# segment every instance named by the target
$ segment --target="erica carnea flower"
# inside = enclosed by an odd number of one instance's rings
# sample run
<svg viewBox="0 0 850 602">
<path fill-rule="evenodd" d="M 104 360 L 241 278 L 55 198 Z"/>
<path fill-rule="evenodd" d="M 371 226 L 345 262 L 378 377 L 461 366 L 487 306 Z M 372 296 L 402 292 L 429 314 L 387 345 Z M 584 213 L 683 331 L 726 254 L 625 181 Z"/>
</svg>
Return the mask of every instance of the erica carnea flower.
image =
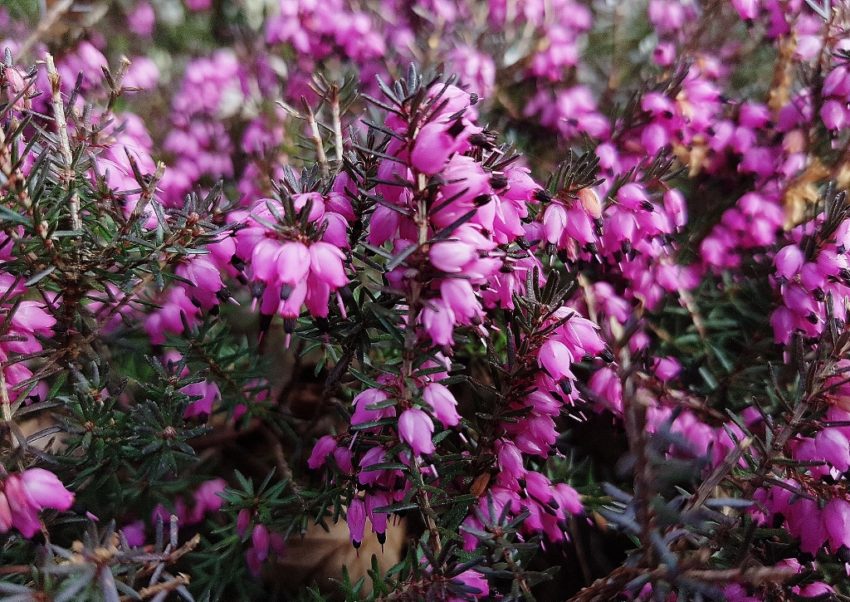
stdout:
<svg viewBox="0 0 850 602">
<path fill-rule="evenodd" d="M 5 532 L 12 528 L 16 528 L 26 537 L 33 537 L 40 529 L 39 512 L 45 509 L 53 509 L 61 511 L 69 510 L 74 502 L 74 494 L 67 490 L 61 482 L 52 472 L 39 468 L 32 468 L 20 473 L 13 473 L 6 475 L 2 482 L 2 492 L 0 492 L 0 531 Z"/>
</svg>

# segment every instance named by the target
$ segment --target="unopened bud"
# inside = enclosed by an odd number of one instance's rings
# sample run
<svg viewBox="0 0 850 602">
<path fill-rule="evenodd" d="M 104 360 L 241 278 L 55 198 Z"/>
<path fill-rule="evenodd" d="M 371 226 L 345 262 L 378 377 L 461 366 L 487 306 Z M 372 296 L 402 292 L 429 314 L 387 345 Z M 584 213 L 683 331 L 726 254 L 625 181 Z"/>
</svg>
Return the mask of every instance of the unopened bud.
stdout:
<svg viewBox="0 0 850 602">
<path fill-rule="evenodd" d="M 577 195 L 582 206 L 589 216 L 590 216 L 594 219 L 600 219 L 602 214 L 602 205 L 598 195 L 592 188 L 582 188 Z"/>
</svg>

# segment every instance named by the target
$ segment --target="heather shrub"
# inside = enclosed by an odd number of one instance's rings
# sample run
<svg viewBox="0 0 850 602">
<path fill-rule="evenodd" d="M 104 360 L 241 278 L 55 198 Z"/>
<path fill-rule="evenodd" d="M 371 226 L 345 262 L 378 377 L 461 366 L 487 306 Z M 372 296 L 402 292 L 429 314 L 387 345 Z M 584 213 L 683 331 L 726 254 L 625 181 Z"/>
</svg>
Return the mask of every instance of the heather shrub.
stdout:
<svg viewBox="0 0 850 602">
<path fill-rule="evenodd" d="M 0 2 L 0 532 L 0 597 L 10 600 L 484 600 L 841 600 L 850 596 L 850 330 L 850 206 L 850 11 L 844 4 L 803 0 L 659 0 L 615 4 L 592 0 L 365 0 L 126 0 L 110 2 Z"/>
</svg>

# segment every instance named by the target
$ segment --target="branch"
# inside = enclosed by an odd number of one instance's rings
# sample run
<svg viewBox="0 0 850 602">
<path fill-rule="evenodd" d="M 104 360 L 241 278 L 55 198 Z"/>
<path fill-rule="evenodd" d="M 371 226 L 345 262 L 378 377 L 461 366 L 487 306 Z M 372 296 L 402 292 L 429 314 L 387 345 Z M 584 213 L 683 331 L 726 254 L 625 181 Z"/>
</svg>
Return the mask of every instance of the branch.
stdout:
<svg viewBox="0 0 850 602">
<path fill-rule="evenodd" d="M 18 49 L 18 55 L 24 55 L 57 23 L 64 14 L 70 10 L 75 0 L 61 0 L 54 5 L 50 10 L 39 22 L 36 28 L 32 33 Z"/>
<path fill-rule="evenodd" d="M 72 230 L 77 231 L 81 230 L 82 226 L 79 214 L 80 210 L 79 199 L 76 191 L 72 191 L 72 183 L 74 178 L 73 163 L 73 157 L 70 147 L 64 106 L 61 96 L 60 84 L 61 80 L 52 56 L 48 53 L 46 57 L 48 76 L 51 86 L 52 101 L 54 118 L 59 139 L 60 151 L 63 158 L 64 168 L 62 176 L 62 181 L 71 193 L 69 204 Z"/>
</svg>

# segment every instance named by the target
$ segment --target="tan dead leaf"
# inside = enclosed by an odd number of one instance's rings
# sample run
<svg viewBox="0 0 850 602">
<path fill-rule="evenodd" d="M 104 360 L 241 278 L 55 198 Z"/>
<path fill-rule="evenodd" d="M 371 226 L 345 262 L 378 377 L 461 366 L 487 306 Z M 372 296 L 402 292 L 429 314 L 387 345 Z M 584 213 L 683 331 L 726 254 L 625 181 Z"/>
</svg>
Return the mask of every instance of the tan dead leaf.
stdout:
<svg viewBox="0 0 850 602">
<path fill-rule="evenodd" d="M 406 525 L 404 521 L 388 525 L 386 542 L 382 547 L 367 521 L 363 544 L 358 551 L 351 544 L 347 525 L 343 520 L 335 524 L 330 524 L 327 532 L 320 526 L 314 524 L 302 538 L 293 537 L 288 540 L 286 552 L 278 561 L 269 577 L 280 582 L 287 590 L 306 585 L 316 585 L 324 592 L 330 593 L 336 590 L 332 580 L 341 578 L 343 566 L 347 568 L 352 583 L 367 575 L 364 593 L 371 590 L 371 582 L 366 573 L 371 567 L 371 556 L 376 556 L 381 570 L 385 571 L 400 561 L 406 537 Z"/>
<path fill-rule="evenodd" d="M 807 205 L 817 201 L 820 196 L 817 184 L 829 176 L 829 170 L 816 158 L 804 172 L 792 181 L 785 190 L 783 196 L 783 204 L 785 211 L 785 229 L 791 229 L 805 219 Z"/>
<path fill-rule="evenodd" d="M 25 418 L 17 423 L 23 435 L 28 438 L 40 432 L 47 432 L 48 429 L 57 425 L 57 423 L 52 416 L 45 412 L 41 412 L 32 417 Z M 63 432 L 58 432 L 45 435 L 31 441 L 30 446 L 44 452 L 56 454 L 60 452 L 65 446 L 65 442 L 67 434 Z"/>
<path fill-rule="evenodd" d="M 480 497 L 486 490 L 490 480 L 491 476 L 489 472 L 480 474 L 476 477 L 472 484 L 470 488 L 470 492 L 477 497 Z"/>
<path fill-rule="evenodd" d="M 850 189 L 850 163 L 844 162 L 839 165 L 835 170 L 835 176 L 836 184 L 839 190 L 845 190 Z"/>
<path fill-rule="evenodd" d="M 708 148 L 704 140 L 701 136 L 696 136 L 689 147 L 677 144 L 673 146 L 673 151 L 677 159 L 684 165 L 688 167 L 688 177 L 697 177 L 704 167 L 708 153 Z"/>
<path fill-rule="evenodd" d="M 608 528 L 608 523 L 606 519 L 597 511 L 592 511 L 592 518 L 594 522 L 597 526 L 602 532 L 607 532 Z"/>
<path fill-rule="evenodd" d="M 794 79 L 794 63 L 793 59 L 797 44 L 796 36 L 792 35 L 781 38 L 779 45 L 779 51 L 768 96 L 768 106 L 775 113 L 788 104 Z"/>
</svg>

